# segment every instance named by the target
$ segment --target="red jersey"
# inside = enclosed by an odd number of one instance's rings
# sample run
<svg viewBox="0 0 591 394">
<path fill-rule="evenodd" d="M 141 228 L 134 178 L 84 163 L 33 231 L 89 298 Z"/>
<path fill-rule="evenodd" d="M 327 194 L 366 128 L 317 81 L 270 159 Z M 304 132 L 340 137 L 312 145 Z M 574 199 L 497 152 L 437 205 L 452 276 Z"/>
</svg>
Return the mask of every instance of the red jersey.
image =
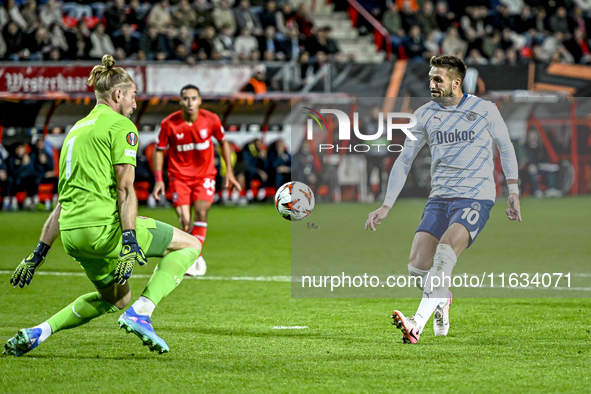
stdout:
<svg viewBox="0 0 591 394">
<path fill-rule="evenodd" d="M 168 170 L 169 176 L 188 181 L 198 178 L 215 177 L 217 172 L 214 165 L 214 147 L 210 136 L 214 136 L 220 142 L 224 137 L 224 129 L 218 116 L 210 111 L 199 109 L 196 121 L 191 126 L 183 120 L 181 111 L 174 112 L 161 122 L 161 127 L 156 148 L 162 150 L 170 148 L 168 156 L 169 157 Z"/>
</svg>

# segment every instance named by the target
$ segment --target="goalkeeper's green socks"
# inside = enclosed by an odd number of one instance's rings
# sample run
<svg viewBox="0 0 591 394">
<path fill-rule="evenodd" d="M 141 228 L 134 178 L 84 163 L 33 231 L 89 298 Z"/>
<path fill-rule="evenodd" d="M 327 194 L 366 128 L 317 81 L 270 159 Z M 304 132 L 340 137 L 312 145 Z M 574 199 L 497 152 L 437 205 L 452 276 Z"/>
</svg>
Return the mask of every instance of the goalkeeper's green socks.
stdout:
<svg viewBox="0 0 591 394">
<path fill-rule="evenodd" d="M 200 250 L 193 248 L 186 248 L 169 253 L 165 256 L 157 266 L 152 277 L 146 287 L 140 298 L 132 305 L 137 314 L 151 316 L 154 307 L 166 296 L 180 284 L 188 268 L 196 261 L 200 254 Z"/>
<path fill-rule="evenodd" d="M 35 328 L 42 328 L 42 335 L 39 342 L 43 342 L 50 335 L 59 331 L 76 327 L 84 324 L 97 317 L 109 312 L 115 312 L 119 310 L 118 308 L 101 298 L 98 292 L 93 292 L 81 296 L 72 303 L 60 311 L 43 323 Z"/>
</svg>

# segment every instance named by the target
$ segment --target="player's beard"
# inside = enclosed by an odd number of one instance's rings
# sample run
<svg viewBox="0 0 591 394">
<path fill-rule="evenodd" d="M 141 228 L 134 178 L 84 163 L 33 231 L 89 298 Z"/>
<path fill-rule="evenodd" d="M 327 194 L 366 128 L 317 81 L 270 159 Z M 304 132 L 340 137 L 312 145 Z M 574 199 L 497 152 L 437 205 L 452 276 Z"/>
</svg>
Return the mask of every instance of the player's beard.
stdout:
<svg viewBox="0 0 591 394">
<path fill-rule="evenodd" d="M 125 113 L 125 109 L 123 103 L 121 103 L 120 105 L 119 103 L 118 113 L 128 118 L 131 118 L 132 112 L 133 114 L 133 109 L 130 109 L 128 113 Z"/>
<path fill-rule="evenodd" d="M 436 102 L 438 102 L 444 105 L 451 105 L 453 101 L 453 90 L 451 86 L 450 86 L 449 90 L 444 90 L 442 89 L 438 91 L 440 95 L 436 97 L 432 96 L 432 100 Z"/>
</svg>

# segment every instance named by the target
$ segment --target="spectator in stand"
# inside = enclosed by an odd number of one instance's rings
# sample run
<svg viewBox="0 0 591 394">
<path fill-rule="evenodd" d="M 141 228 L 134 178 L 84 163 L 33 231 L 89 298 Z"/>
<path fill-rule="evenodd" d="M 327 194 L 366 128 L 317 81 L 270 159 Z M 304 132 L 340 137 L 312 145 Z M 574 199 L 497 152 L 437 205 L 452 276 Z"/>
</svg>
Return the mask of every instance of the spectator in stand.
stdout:
<svg viewBox="0 0 591 394">
<path fill-rule="evenodd" d="M 92 48 L 89 53 L 90 57 L 97 59 L 102 58 L 103 55 L 107 53 L 115 53 L 115 48 L 109 35 L 106 34 L 105 29 L 105 25 L 102 23 L 98 23 L 95 28 L 90 37 Z"/>
<path fill-rule="evenodd" d="M 148 61 L 156 60 L 161 61 L 166 60 L 167 57 L 165 39 L 158 31 L 156 27 L 152 25 L 148 25 L 139 40 L 139 45 L 138 58 L 141 60 L 150 60 Z"/>
<path fill-rule="evenodd" d="M 235 39 L 234 43 L 234 47 L 238 56 L 238 59 L 243 61 L 249 58 L 252 52 L 256 50 L 258 51 L 258 43 L 255 37 L 252 36 L 249 28 L 245 27 L 241 30 L 241 34 Z M 260 50 L 259 53 L 260 56 Z"/>
<path fill-rule="evenodd" d="M 127 15 L 124 21 L 135 27 L 136 31 L 140 32 L 144 30 L 146 26 L 146 21 L 147 17 L 148 9 L 141 4 L 139 0 L 130 0 L 129 5 L 127 9 Z"/>
<path fill-rule="evenodd" d="M 8 19 L 16 23 L 21 30 L 21 31 L 26 32 L 28 28 L 27 24 L 25 20 L 22 16 L 20 12 L 19 8 L 15 0 L 4 0 L 5 11 L 7 15 Z"/>
<path fill-rule="evenodd" d="M 474 28 L 470 27 L 468 27 L 465 31 L 465 35 L 466 41 L 468 45 L 467 52 L 470 53 L 472 49 L 476 49 L 480 52 L 482 49 L 482 38 L 478 37 L 476 32 Z"/>
<path fill-rule="evenodd" d="M 511 65 L 515 65 L 519 64 L 520 60 L 519 56 L 516 49 L 510 48 L 505 51 L 506 59 L 506 64 Z"/>
<path fill-rule="evenodd" d="M 276 32 L 275 27 L 271 26 L 267 26 L 264 31 L 264 36 L 258 37 L 259 51 L 264 54 L 268 50 L 275 58 L 275 54 L 279 52 L 279 46 L 280 48 L 279 42 L 276 37 Z"/>
<path fill-rule="evenodd" d="M 501 48 L 497 48 L 494 52 L 493 56 L 490 60 L 490 64 L 493 65 L 504 65 L 506 62 L 506 58 L 505 53 Z"/>
<path fill-rule="evenodd" d="M 432 30 L 427 36 L 425 40 L 425 45 L 426 51 L 424 57 L 429 60 L 432 56 L 441 56 L 441 48 L 439 44 L 438 35 L 436 30 Z"/>
<path fill-rule="evenodd" d="M 195 0 L 192 6 L 196 13 L 196 30 L 207 26 L 215 26 L 213 15 L 213 9 L 209 3 L 205 0 Z"/>
<path fill-rule="evenodd" d="M 62 55 L 68 52 L 69 47 L 64 31 L 59 24 L 55 23 L 50 26 L 48 30 L 49 34 L 49 39 L 52 46 L 59 49 Z"/>
<path fill-rule="evenodd" d="M 500 2 L 504 4 L 507 8 L 510 15 L 519 15 L 521 12 L 524 5 L 525 4 L 523 0 L 501 0 Z"/>
<path fill-rule="evenodd" d="M 573 37 L 569 40 L 564 43 L 565 46 L 572 55 L 575 63 L 582 64 L 591 64 L 591 53 L 589 44 L 583 32 L 579 29 L 575 27 Z"/>
<path fill-rule="evenodd" d="M 560 32 L 564 34 L 567 39 L 571 38 L 570 37 L 570 33 L 574 27 L 574 23 L 571 22 L 568 17 L 567 12 L 565 7 L 558 7 L 555 14 L 549 18 L 549 24 L 550 28 L 553 33 Z"/>
<path fill-rule="evenodd" d="M 481 54 L 478 49 L 471 49 L 468 55 L 465 59 L 465 63 L 468 65 L 486 65 L 488 64 L 488 60 L 484 57 Z"/>
<path fill-rule="evenodd" d="M 39 15 L 37 9 L 37 4 L 35 0 L 27 0 L 24 4 L 21 14 L 28 27 L 27 32 L 31 32 L 41 25 Z"/>
<path fill-rule="evenodd" d="M 177 40 L 181 43 L 190 51 L 194 48 L 195 44 L 195 37 L 192 33 L 190 29 L 184 26 L 178 29 Z M 215 30 L 214 28 L 214 32 L 215 34 Z"/>
<path fill-rule="evenodd" d="M 6 160 L 8 158 L 8 154 L 3 146 L 0 143 L 0 196 L 3 202 L 2 210 L 10 210 L 11 208 L 9 193 L 9 189 L 10 185 L 9 179 L 8 168 Z"/>
<path fill-rule="evenodd" d="M 277 4 L 274 0 L 270 0 L 265 3 L 263 12 L 260 14 L 259 18 L 263 29 L 265 29 L 269 26 L 273 26 L 277 31 L 277 20 L 276 16 L 277 12 Z"/>
<path fill-rule="evenodd" d="M 15 22 L 9 21 L 5 27 L 3 32 L 3 36 L 6 47 L 5 58 L 9 60 L 18 61 L 22 59 L 28 58 L 29 51 L 24 46 L 24 34 Z"/>
<path fill-rule="evenodd" d="M 425 60 L 424 56 L 426 49 L 423 36 L 420 27 L 417 25 L 413 25 L 410 29 L 409 33 L 403 43 L 404 48 L 406 56 L 412 61 L 420 62 Z"/>
<path fill-rule="evenodd" d="M 55 170 L 53 154 L 50 148 L 42 137 L 36 140 L 33 149 L 35 161 L 35 165 L 39 173 L 40 178 L 40 183 L 47 184 L 51 184 L 52 186 L 51 195 L 52 193 L 52 199 L 45 199 L 45 207 L 47 211 L 52 211 L 52 202 L 57 204 L 58 194 L 57 196 L 58 184 L 58 179 Z"/>
<path fill-rule="evenodd" d="M 91 33 L 84 19 L 81 19 L 78 23 L 76 27 L 71 33 L 73 37 L 75 37 L 74 45 L 70 45 L 70 52 L 67 56 L 71 59 L 87 60 L 91 59 L 90 52 L 92 48 L 92 44 L 90 38 Z"/>
<path fill-rule="evenodd" d="M 63 26 L 62 14 L 57 0 L 47 0 L 47 2 L 40 7 L 39 14 L 40 19 L 41 23 L 45 28 L 49 28 L 52 24 L 58 24 L 59 26 Z"/>
<path fill-rule="evenodd" d="M 0 34 L 0 59 L 2 59 L 4 58 L 6 53 L 7 47 L 2 34 Z"/>
<path fill-rule="evenodd" d="M 162 0 L 155 4 L 152 8 L 149 15 L 149 23 L 155 26 L 159 32 L 159 33 L 163 33 L 167 27 L 171 25 L 173 22 L 172 16 L 169 9 L 169 0 Z"/>
<path fill-rule="evenodd" d="M 515 17 L 513 23 L 513 30 L 519 34 L 523 34 L 527 32 L 531 29 L 536 29 L 536 20 L 531 10 L 530 6 L 526 4 L 523 7 L 522 11 L 520 15 Z"/>
<path fill-rule="evenodd" d="M 310 149 L 309 140 L 304 139 L 297 153 L 293 155 L 293 164 L 292 178 L 295 180 L 300 181 L 308 185 L 314 190 L 318 180 L 318 176 L 315 169 L 314 156 Z"/>
<path fill-rule="evenodd" d="M 265 80 L 265 74 L 263 70 L 257 70 L 242 90 L 246 92 L 257 94 L 265 94 L 267 91 L 267 84 Z"/>
<path fill-rule="evenodd" d="M 298 60 L 303 44 L 300 38 L 300 34 L 296 26 L 292 26 L 288 31 L 287 37 L 281 42 L 281 50 L 284 54 L 287 60 Z"/>
<path fill-rule="evenodd" d="M 128 8 L 124 0 L 114 0 L 112 4 L 105 10 L 104 15 L 105 25 L 107 34 L 112 37 L 115 32 L 119 31 L 124 23 L 126 23 L 127 18 L 127 14 Z"/>
<path fill-rule="evenodd" d="M 14 154 L 8 158 L 8 165 L 10 176 L 11 177 L 9 195 L 12 196 L 11 204 L 13 210 L 18 210 L 18 203 L 16 198 L 16 194 L 21 191 L 26 191 L 27 195 L 23 205 L 24 209 L 30 209 L 39 202 L 37 195 L 41 177 L 35 162 L 35 153 L 28 154 L 25 143 L 15 143 Z M 36 196 L 37 200 L 33 200 Z"/>
<path fill-rule="evenodd" d="M 549 186 L 546 192 L 546 197 L 559 197 L 563 194 L 556 188 L 556 180 L 555 176 L 559 169 L 559 165 L 551 162 L 546 149 L 540 139 L 537 131 L 530 131 L 527 135 L 524 148 L 527 159 L 526 167 L 530 182 L 530 193 L 538 198 L 544 197 L 544 193 L 540 188 L 540 182 L 543 174 L 546 179 Z"/>
<path fill-rule="evenodd" d="M 330 55 L 338 53 L 339 49 L 335 41 L 330 38 L 331 27 L 323 27 L 318 29 L 315 34 L 307 39 L 304 43 L 307 52 L 313 57 L 320 51 Z"/>
<path fill-rule="evenodd" d="M 216 28 L 219 29 L 225 25 L 229 26 L 230 35 L 234 36 L 236 32 L 237 28 L 236 20 L 234 14 L 230 8 L 229 2 L 226 0 L 220 0 L 219 7 L 215 8 L 212 15 Z"/>
<path fill-rule="evenodd" d="M 313 25 L 305 13 L 300 13 L 293 10 L 289 2 L 285 2 L 281 4 L 279 12 L 276 14 L 277 24 L 277 30 L 283 34 L 287 34 L 290 27 L 297 26 L 300 33 L 304 35 L 306 38 L 312 36 L 312 29 Z"/>
<path fill-rule="evenodd" d="M 418 22 L 424 34 L 428 36 L 432 31 L 436 30 L 438 34 L 436 35 L 437 39 L 441 39 L 442 35 L 438 25 L 437 18 L 434 9 L 433 3 L 430 1 L 426 1 L 422 6 L 421 10 L 417 16 Z"/>
<path fill-rule="evenodd" d="M 284 141 L 280 139 L 270 145 L 268 149 L 268 153 L 265 166 L 268 177 L 267 185 L 277 188 L 291 180 L 291 156 L 287 149 Z"/>
<path fill-rule="evenodd" d="M 170 60 L 175 60 L 189 63 L 190 64 L 195 64 L 196 62 L 195 58 L 194 57 L 186 46 L 182 44 L 178 44 L 175 48 L 174 57 Z M 207 58 L 202 59 L 206 61 Z"/>
<path fill-rule="evenodd" d="M 135 35 L 133 28 L 129 24 L 125 23 L 121 27 L 119 34 L 114 35 L 113 44 L 118 52 L 123 51 L 125 55 L 124 59 L 132 59 L 136 58 L 139 50 L 139 39 Z"/>
<path fill-rule="evenodd" d="M 448 4 L 444 1 L 438 1 L 436 4 L 436 17 L 438 26 L 440 31 L 446 31 L 454 24 L 456 17 L 453 12 L 449 11 Z"/>
<path fill-rule="evenodd" d="M 410 2 L 404 0 L 400 14 L 403 28 L 406 32 L 410 31 L 411 27 L 415 25 L 419 25 L 419 20 L 417 16 L 417 13 Z"/>
<path fill-rule="evenodd" d="M 382 21 L 383 26 L 387 29 L 391 36 L 392 44 L 394 48 L 398 48 L 402 43 L 405 37 L 406 33 L 402 26 L 402 22 L 401 17 L 396 4 L 392 1 L 387 1 L 386 4 L 387 8 L 383 16 Z"/>
<path fill-rule="evenodd" d="M 197 25 L 197 14 L 190 4 L 188 0 L 181 0 L 174 9 L 172 15 L 173 21 L 173 25 L 178 28 L 185 27 L 194 30 Z"/>
<path fill-rule="evenodd" d="M 249 29 L 253 35 L 258 36 L 262 34 L 262 26 L 260 21 L 258 17 L 251 9 L 249 0 L 240 0 L 238 7 L 234 9 L 234 15 L 236 22 L 237 29 L 241 31 L 245 27 L 249 28 Z"/>
<path fill-rule="evenodd" d="M 235 54 L 233 38 L 230 34 L 230 29 L 229 25 L 224 25 L 216 36 L 214 40 L 214 48 L 220 55 L 224 60 L 231 60 L 234 58 Z"/>
<path fill-rule="evenodd" d="M 55 61 L 66 60 L 62 51 L 58 47 L 54 47 L 52 46 L 46 56 L 44 60 L 53 61 Z"/>
<path fill-rule="evenodd" d="M 47 53 L 49 52 L 51 45 L 46 29 L 41 26 L 34 31 L 28 34 L 25 41 L 25 47 L 31 52 L 29 59 L 33 61 L 42 61 Z"/>
<path fill-rule="evenodd" d="M 487 35 L 483 38 L 482 45 L 482 55 L 488 59 L 492 58 L 496 50 L 496 49 L 500 48 L 501 34 L 497 31 L 493 31 L 491 35 Z"/>
<path fill-rule="evenodd" d="M 460 24 L 462 29 L 465 34 L 467 34 L 469 30 L 473 30 L 473 35 L 478 39 L 482 39 L 486 34 L 484 18 L 486 15 L 486 8 L 479 6 L 468 6 L 466 8 L 467 14 L 462 16 L 460 19 Z"/>
<path fill-rule="evenodd" d="M 260 191 L 264 192 L 264 187 L 268 178 L 268 176 L 264 169 L 265 168 L 266 152 L 265 148 L 260 139 L 256 139 L 245 145 L 242 151 L 242 162 L 240 166 L 242 174 L 239 175 L 239 182 L 243 177 L 246 191 L 247 199 L 251 200 L 254 198 L 252 190 L 252 181 L 259 181 L 261 186 Z M 261 193 L 256 197 L 260 199 L 264 198 L 264 194 Z"/>
<path fill-rule="evenodd" d="M 201 60 L 206 60 L 210 58 L 215 45 L 214 41 L 215 35 L 215 29 L 213 26 L 209 26 L 204 28 L 196 41 L 197 45 L 197 58 Z"/>
<path fill-rule="evenodd" d="M 549 23 L 549 19 L 546 12 L 545 8 L 541 7 L 537 7 L 534 11 L 534 16 L 535 30 L 540 34 L 549 35 L 551 29 Z"/>
<path fill-rule="evenodd" d="M 572 18 L 572 24 L 581 30 L 586 37 L 588 37 L 591 30 L 589 26 L 590 21 L 583 15 L 583 11 L 580 8 L 576 7 L 573 10 L 571 18 Z"/>
<path fill-rule="evenodd" d="M 443 54 L 452 55 L 457 57 L 464 58 L 467 52 L 467 43 L 459 37 L 458 29 L 452 25 L 448 30 L 442 43 L 442 50 Z"/>
</svg>

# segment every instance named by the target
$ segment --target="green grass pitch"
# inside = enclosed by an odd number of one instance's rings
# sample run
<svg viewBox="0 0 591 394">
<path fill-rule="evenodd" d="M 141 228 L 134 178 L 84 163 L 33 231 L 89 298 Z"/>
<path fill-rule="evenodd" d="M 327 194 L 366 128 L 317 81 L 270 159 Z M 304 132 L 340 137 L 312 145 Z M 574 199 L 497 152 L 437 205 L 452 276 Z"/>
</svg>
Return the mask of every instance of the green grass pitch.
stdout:
<svg viewBox="0 0 591 394">
<path fill-rule="evenodd" d="M 412 235 L 422 212 L 425 200 L 401 200 L 375 235 L 361 230 L 369 211 L 378 204 L 318 205 L 308 220 L 319 225 L 315 232 L 304 229 L 306 222 L 290 223 L 280 218 L 270 204 L 237 208 L 216 206 L 210 211 L 208 236 L 204 253 L 209 270 L 205 280 L 187 279 L 160 304 L 153 317 L 156 332 L 167 341 L 172 351 L 162 356 L 149 352 L 135 336 L 117 330 L 117 314 L 106 315 L 74 330 L 59 332 L 32 352 L 20 358 L 0 357 L 0 393 L 224 392 L 463 392 L 467 393 L 520 392 L 591 392 L 590 372 L 591 340 L 591 303 L 588 298 L 457 298 L 452 306 L 450 334 L 444 338 L 434 337 L 429 321 L 418 345 L 403 345 L 389 318 L 394 308 L 412 315 L 418 304 L 420 293 L 414 298 L 292 298 L 291 284 L 284 279 L 290 275 L 291 233 L 321 238 L 329 230 L 359 251 L 342 257 L 351 268 L 364 259 L 364 247 L 378 239 L 390 240 L 376 256 L 395 255 L 393 272 L 404 274 Z M 458 261 L 457 272 L 474 272 L 472 264 L 493 265 L 508 270 L 522 262 L 537 263 L 543 270 L 577 267 L 590 262 L 589 224 L 591 217 L 591 197 L 548 200 L 522 199 L 524 223 L 517 225 L 504 218 L 505 199 L 499 199 L 486 228 L 477 241 Z M 34 248 L 47 212 L 0 213 L 0 340 L 2 344 L 21 328 L 39 324 L 81 294 L 93 291 L 92 285 L 58 242 L 30 286 L 24 289 L 12 289 L 9 272 Z M 146 267 L 137 267 L 130 282 L 135 298 L 140 294 L 158 259 L 151 259 Z M 139 213 L 177 225 L 174 211 L 141 209 Z M 339 226 L 328 221 L 338 209 L 348 213 Z M 275 326 L 306 326 L 297 330 L 279 330 Z M 577 285 L 589 288 L 589 277 Z M 271 280 L 254 282 L 253 276 Z"/>
</svg>

